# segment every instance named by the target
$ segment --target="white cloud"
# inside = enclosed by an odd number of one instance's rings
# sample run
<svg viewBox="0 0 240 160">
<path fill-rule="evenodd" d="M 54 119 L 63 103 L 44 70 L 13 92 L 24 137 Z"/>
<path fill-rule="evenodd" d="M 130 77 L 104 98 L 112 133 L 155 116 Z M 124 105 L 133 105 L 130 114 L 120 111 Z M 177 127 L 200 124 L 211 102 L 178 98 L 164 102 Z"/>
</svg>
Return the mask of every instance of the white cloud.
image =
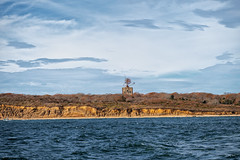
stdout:
<svg viewBox="0 0 240 160">
<path fill-rule="evenodd" d="M 185 4 L 179 4 L 173 1 L 166 8 L 167 2 L 161 2 L 156 5 L 147 4 L 146 2 L 138 3 L 132 3 L 130 6 L 132 9 L 122 15 L 118 15 L 104 14 L 98 16 L 94 13 L 86 16 L 91 16 L 95 18 L 95 25 L 87 28 L 79 28 L 80 22 L 73 19 L 65 20 L 59 20 L 47 19 L 33 16 L 29 14 L 22 16 L 15 15 L 2 17 L 0 21 L 0 31 L 8 31 L 7 38 L 14 39 L 32 44 L 37 47 L 28 50 L 23 49 L 19 50 L 3 45 L 0 53 L 3 60 L 12 59 L 16 60 L 19 59 L 27 60 L 45 57 L 50 58 L 94 57 L 108 59 L 107 63 L 77 62 L 69 62 L 40 66 L 43 68 L 73 68 L 78 67 L 103 69 L 112 74 L 128 75 L 135 76 L 158 75 L 172 72 L 188 70 L 196 70 L 210 66 L 218 63 L 215 57 L 226 51 L 233 53 L 239 50 L 239 29 L 229 29 L 219 24 L 216 20 L 199 17 L 191 12 L 195 9 L 204 7 L 215 10 L 219 8 L 223 7 L 224 3 L 213 1 L 196 2 L 189 5 Z M 142 28 L 133 28 L 125 27 L 115 22 L 121 19 L 127 19 L 149 18 L 153 18 L 157 26 L 162 27 L 172 27 L 172 30 L 168 29 L 151 30 Z M 189 23 L 206 25 L 205 31 L 185 31 L 173 24 L 169 23 L 173 20 L 180 20 L 186 16 Z M 68 13 L 77 12 L 74 8 L 71 12 L 69 8 L 70 7 L 47 1 L 36 5 L 41 5 L 44 3 L 48 3 L 56 8 L 61 8 Z M 8 71 L 7 66 L 3 71 Z M 123 10 L 129 7 L 124 6 Z M 13 66 L 8 70 L 13 70 Z M 20 71 L 19 67 L 16 71 Z M 141 12 L 142 14 L 136 14 Z"/>
<path fill-rule="evenodd" d="M 0 71 L 7 72 L 12 72 L 10 73 L 18 72 L 22 72 L 28 70 L 25 68 L 20 68 L 17 64 L 9 63 L 9 64 L 5 66 L 1 66 L 0 69 Z"/>
<path fill-rule="evenodd" d="M 20 85 L 34 86 L 41 86 L 43 84 L 36 82 L 23 82 L 25 83 L 20 83 Z"/>
<path fill-rule="evenodd" d="M 108 62 L 99 64 L 86 62 L 79 62 L 59 64 L 52 64 L 44 66 L 44 68 L 64 68 L 79 67 L 104 69 L 113 74 L 125 74 L 133 76 L 155 75 L 184 70 L 197 70 L 217 63 L 216 56 L 227 50 L 237 48 L 239 39 L 237 33 L 240 31 L 227 29 L 215 22 L 206 22 L 210 27 L 203 32 L 199 31 L 190 32 L 179 30 L 164 30 L 150 31 L 146 29 L 142 29 L 128 28 L 123 31 L 119 31 L 120 26 L 114 30 L 108 31 L 104 30 L 100 31 L 96 28 L 91 28 L 83 30 L 71 29 L 66 31 L 63 26 L 73 25 L 76 23 L 72 20 L 64 21 L 43 20 L 28 16 L 18 17 L 14 16 L 20 20 L 21 27 L 11 28 L 11 30 L 17 30 L 16 37 L 32 43 L 37 47 L 30 50 L 19 50 L 7 47 L 3 47 L 1 54 L 4 59 L 34 59 L 43 57 L 52 58 L 87 57 L 107 58 Z"/>
<path fill-rule="evenodd" d="M 227 89 L 236 91 L 236 85 L 239 80 L 239 76 L 234 76 L 237 72 L 240 49 L 240 28 L 228 28 L 218 22 L 216 17 L 206 17 L 197 15 L 194 11 L 198 9 L 216 11 L 225 8 L 228 2 L 216 1 L 168 1 L 109 1 L 88 1 L 86 6 L 86 1 L 68 1 L 60 2 L 48 0 L 42 0 L 36 1 L 24 0 L 15 2 L 2 11 L 4 16 L 0 17 L 0 63 L 3 64 L 0 69 L 4 85 L 0 86 L 2 92 L 9 91 L 17 91 L 27 93 L 35 93 L 37 89 L 41 87 L 41 93 L 48 93 L 64 92 L 68 89 L 67 93 L 78 92 L 77 86 L 82 87 L 84 92 L 96 93 L 96 87 L 98 92 L 105 93 L 111 88 L 118 93 L 117 87 L 125 76 L 130 76 L 138 80 L 135 86 L 139 92 L 162 91 L 170 92 L 179 91 L 183 92 L 198 91 L 209 91 L 214 90 L 217 94 Z M 23 61 L 7 61 L 11 60 L 23 60 L 26 64 L 39 58 L 60 59 L 90 57 L 108 60 L 100 63 L 92 61 L 62 61 L 58 63 L 39 63 L 39 65 L 31 65 L 19 67 L 16 62 L 20 63 Z M 220 61 L 217 57 L 227 52 L 231 54 L 231 64 L 225 64 L 229 59 Z M 9 42 L 24 42 L 24 44 L 30 44 L 36 47 L 17 47 L 13 45 L 9 46 Z M 22 80 L 13 81 L 19 76 Z M 229 79 L 223 79 L 226 74 Z M 223 83 L 228 84 L 221 88 Z M 10 83 L 16 83 L 13 87 Z M 24 88 L 24 84 L 30 86 Z M 9 83 L 7 79 L 13 80 Z"/>
<path fill-rule="evenodd" d="M 173 82 L 185 82 L 190 81 L 188 79 L 178 78 L 161 78 L 158 80 L 162 81 Z"/>
</svg>

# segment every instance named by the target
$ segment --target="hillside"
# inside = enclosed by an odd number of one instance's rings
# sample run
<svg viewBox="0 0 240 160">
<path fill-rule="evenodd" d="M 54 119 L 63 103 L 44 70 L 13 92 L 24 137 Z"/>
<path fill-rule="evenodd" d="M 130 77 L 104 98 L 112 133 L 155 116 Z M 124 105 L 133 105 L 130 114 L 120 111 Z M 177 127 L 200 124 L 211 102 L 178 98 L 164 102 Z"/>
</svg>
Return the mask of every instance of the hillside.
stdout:
<svg viewBox="0 0 240 160">
<path fill-rule="evenodd" d="M 53 95 L 29 95 L 6 93 L 0 95 L 0 119 L 9 118 L 17 119 L 46 118 L 69 118 L 73 117 L 77 118 L 86 117 L 140 117 L 163 116 L 185 116 L 208 115 L 236 115 L 240 114 L 240 93 L 236 94 L 215 95 L 208 93 L 198 93 L 182 94 L 174 93 L 170 94 L 164 93 L 157 93 L 153 92 L 153 93 L 144 94 L 136 93 L 132 96 L 124 97 L 120 94 L 90 95 L 81 94 L 63 95 L 59 94 Z"/>
</svg>

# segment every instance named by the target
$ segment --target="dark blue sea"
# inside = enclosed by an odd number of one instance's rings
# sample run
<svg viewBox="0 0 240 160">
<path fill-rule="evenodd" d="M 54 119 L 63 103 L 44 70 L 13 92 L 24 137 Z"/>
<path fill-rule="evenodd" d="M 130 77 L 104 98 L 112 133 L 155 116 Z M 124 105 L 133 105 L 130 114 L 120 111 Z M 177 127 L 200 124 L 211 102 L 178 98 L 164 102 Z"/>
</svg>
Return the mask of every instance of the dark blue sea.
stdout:
<svg viewBox="0 0 240 160">
<path fill-rule="evenodd" d="M 178 160 L 183 159 L 210 159 L 214 160 L 221 159 L 240 159 L 240 117 L 191 117 L 187 118 L 141 118 L 129 119 L 125 118 L 115 119 L 90 119 L 56 120 L 22 120 L 0 121 L 0 158 L 3 159 L 64 159 L 109 159 L 113 160 L 120 159 L 148 159 L 152 160 L 159 159 L 174 159 Z"/>
</svg>

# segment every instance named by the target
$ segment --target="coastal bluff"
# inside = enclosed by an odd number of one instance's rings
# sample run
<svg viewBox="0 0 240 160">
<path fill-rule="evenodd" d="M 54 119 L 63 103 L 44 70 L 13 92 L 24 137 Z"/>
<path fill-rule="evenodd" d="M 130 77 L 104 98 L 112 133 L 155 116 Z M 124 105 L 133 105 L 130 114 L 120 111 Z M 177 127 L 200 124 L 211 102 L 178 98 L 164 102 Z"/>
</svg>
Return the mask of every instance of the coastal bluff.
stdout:
<svg viewBox="0 0 240 160">
<path fill-rule="evenodd" d="M 147 108 L 137 109 L 133 108 L 125 109 L 106 109 L 108 108 L 98 109 L 87 106 L 75 106 L 53 107 L 30 107 L 18 106 L 2 105 L 0 109 L 1 109 L 0 119 L 8 118 L 15 119 L 49 119 L 60 118 L 58 119 L 65 118 L 120 118 L 149 117 L 180 116 L 202 116 L 233 115 L 240 115 L 240 112 L 224 111 L 197 111 L 179 110 L 171 109 L 151 108 Z"/>
<path fill-rule="evenodd" d="M 160 93 L 153 93 L 144 95 L 142 94 L 136 94 L 130 97 L 123 97 L 119 94 L 103 95 L 86 95 L 82 94 L 68 95 L 27 95 L 11 94 L 0 94 L 0 119 L 42 119 L 87 118 L 126 118 L 145 117 L 190 116 L 221 116 L 240 115 L 240 98 L 239 94 L 223 95 L 215 95 L 204 93 L 180 94 L 176 93 L 172 94 Z"/>
</svg>

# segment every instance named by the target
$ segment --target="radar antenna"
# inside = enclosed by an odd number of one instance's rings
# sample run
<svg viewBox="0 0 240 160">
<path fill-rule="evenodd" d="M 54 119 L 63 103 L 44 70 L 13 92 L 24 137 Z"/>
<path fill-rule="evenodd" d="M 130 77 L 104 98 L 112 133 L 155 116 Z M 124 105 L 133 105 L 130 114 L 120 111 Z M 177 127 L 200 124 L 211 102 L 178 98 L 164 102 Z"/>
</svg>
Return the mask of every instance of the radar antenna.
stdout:
<svg viewBox="0 0 240 160">
<path fill-rule="evenodd" d="M 129 78 L 125 78 L 125 83 L 123 83 L 127 86 L 125 87 L 128 87 L 135 84 L 135 82 L 131 82 L 131 79 Z"/>
</svg>

